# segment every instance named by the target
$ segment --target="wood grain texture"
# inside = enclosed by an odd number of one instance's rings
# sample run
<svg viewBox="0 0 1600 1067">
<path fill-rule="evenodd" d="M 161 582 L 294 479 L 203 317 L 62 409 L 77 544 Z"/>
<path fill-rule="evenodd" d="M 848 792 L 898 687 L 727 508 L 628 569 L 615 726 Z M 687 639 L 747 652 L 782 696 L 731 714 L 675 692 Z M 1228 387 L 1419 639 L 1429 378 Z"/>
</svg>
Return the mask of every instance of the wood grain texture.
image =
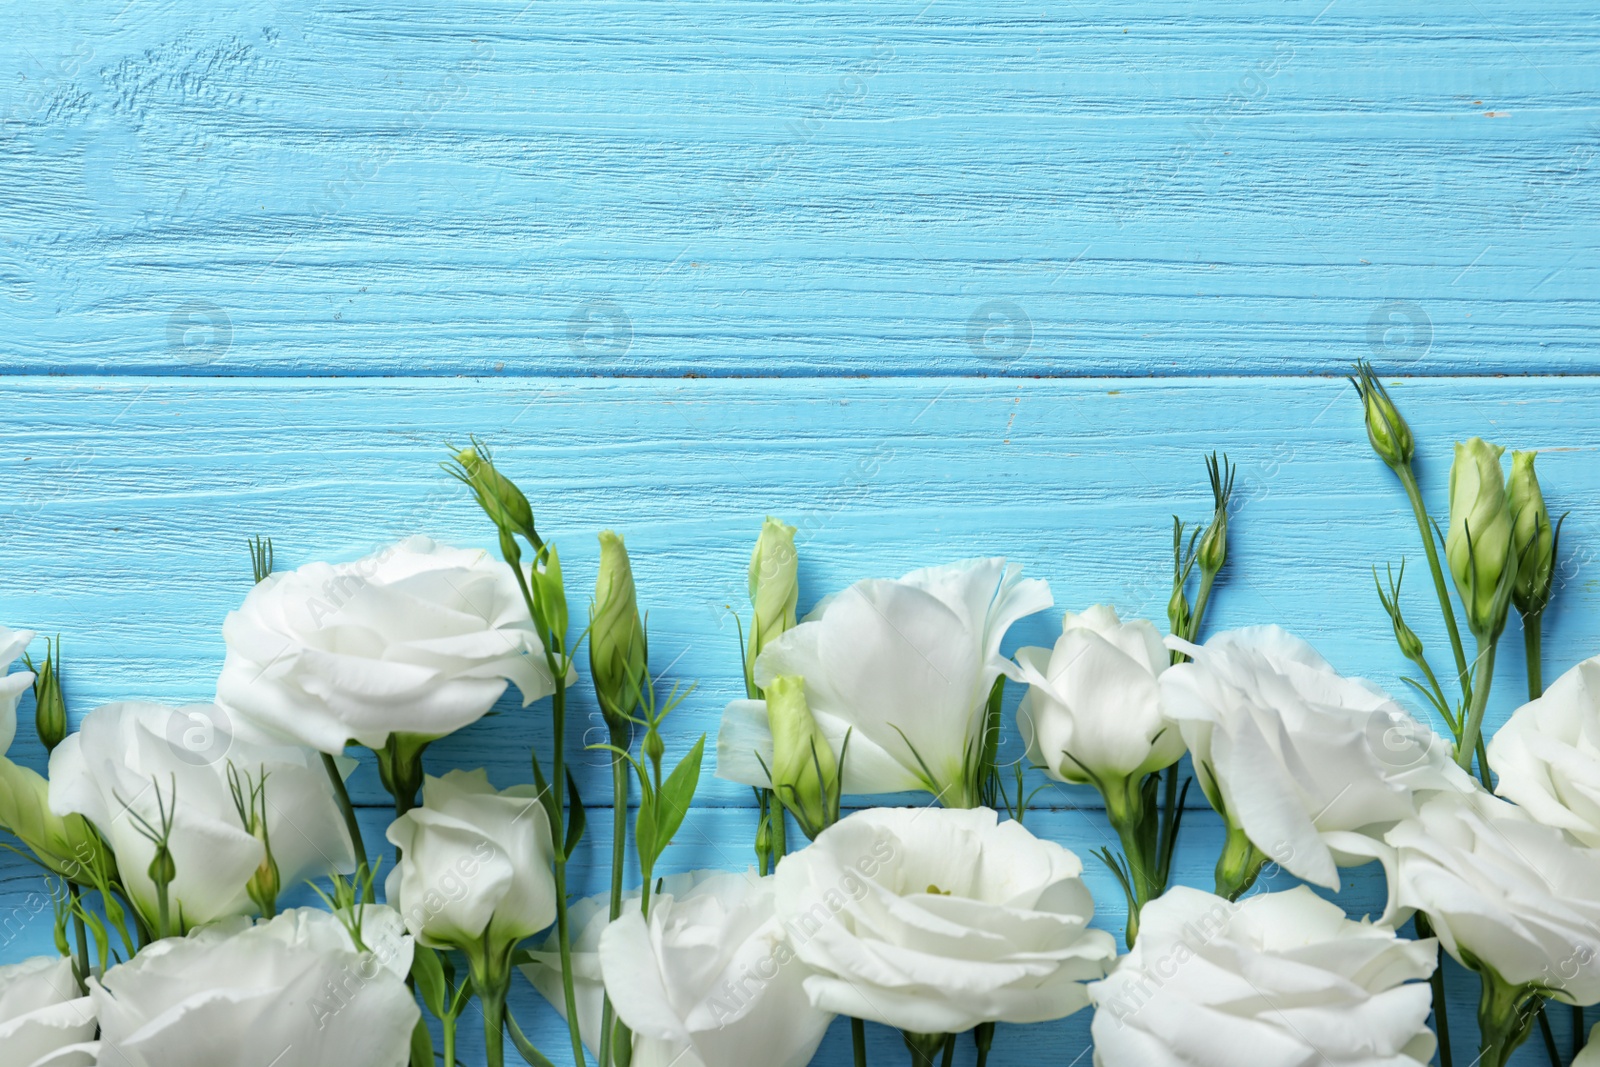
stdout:
<svg viewBox="0 0 1600 1067">
<path fill-rule="evenodd" d="M 1593 193 L 1600 143 L 1600 25 L 1580 0 L 1401 5 L 1374 0 L 1252 0 L 1209 11 L 1171 0 L 1042 6 L 1021 0 L 801 3 L 501 0 L 193 5 L 164 0 L 19 5 L 0 40 L 0 233 L 0 371 L 140 374 L 553 375 L 1182 375 L 1328 372 L 1369 354 L 1418 374 L 1595 372 L 1599 219 Z"/>
<path fill-rule="evenodd" d="M 1050 642 L 1061 608 L 1108 600 L 1126 613 L 1160 617 L 1167 596 L 1169 513 L 1202 519 L 1210 506 L 1199 455 L 1225 448 L 1241 466 L 1228 578 L 1214 605 L 1218 627 L 1276 620 L 1313 641 L 1343 670 L 1368 674 L 1399 694 L 1399 660 L 1370 588 L 1370 565 L 1417 552 L 1402 495 L 1367 446 L 1354 397 L 1339 380 L 1004 381 L 959 379 L 730 381 L 8 378 L 0 387 L 7 500 L 0 511 L 0 619 L 67 639 L 66 687 L 75 717 L 102 701 L 136 696 L 173 703 L 208 699 L 221 661 L 220 620 L 249 587 L 245 534 L 271 534 L 283 565 L 359 555 L 408 532 L 464 544 L 489 544 L 486 527 L 465 493 L 435 466 L 447 441 L 484 434 L 506 470 L 531 490 L 542 529 L 560 544 L 575 605 L 593 580 L 595 530 L 611 525 L 627 536 L 663 677 L 699 683 L 669 731 L 673 751 L 708 730 L 741 683 L 729 606 L 741 604 L 747 550 L 765 512 L 799 525 L 804 606 L 850 581 L 977 553 L 1004 553 L 1052 583 L 1059 609 L 1020 624 L 1008 645 Z M 1449 440 L 1476 433 L 1548 453 L 1539 462 L 1553 510 L 1570 509 L 1562 584 L 1550 622 L 1551 671 L 1593 652 L 1600 641 L 1596 571 L 1600 379 L 1398 380 L 1393 388 L 1423 443 L 1422 478 L 1440 508 Z M 669 869 L 745 867 L 754 820 L 746 791 L 706 775 L 695 812 L 669 856 Z M 495 716 L 432 748 L 430 767 L 486 765 L 502 786 L 527 779 L 527 747 L 548 744 L 543 703 L 525 712 L 507 700 Z M 49 923 L 31 867 L 0 856 L 0 955 L 48 950 Z M 1091 793 L 1050 789 L 1031 818 L 1035 830 L 1086 855 L 1109 836 Z M 1048 1027 L 1004 1030 L 991 1063 L 1073 1062 L 1086 1046 L 1087 1014 Z M 1208 886 L 1220 832 L 1210 812 L 1196 812 L 1178 858 L 1183 883 Z M 601 889 L 608 822 L 596 810 L 575 883 L 585 893 Z M 1381 908 L 1381 875 L 1365 868 L 1337 899 L 1356 916 Z M 1115 883 L 1092 859 L 1087 872 L 1106 929 L 1120 930 L 1124 916 Z M 556 1018 L 524 987 L 516 1006 L 548 1050 L 562 1047 Z M 1523 685 L 1517 656 L 1505 656 L 1490 720 L 1502 721 Z M 1435 650 L 1443 640 L 1419 583 L 1407 601 L 1414 625 Z M 1472 978 L 1454 974 L 1454 1018 L 1470 1019 Z M 900 1062 L 895 1035 L 874 1027 L 874 1062 Z M 817 1063 L 848 1063 L 848 1034 L 833 1032 Z M 607 795 L 601 766 L 579 765 L 590 803 Z M 359 800 L 382 801 L 369 759 L 354 781 Z M 26 729 L 12 756 L 39 767 L 43 754 Z M 369 841 L 380 841 L 387 814 L 376 806 L 364 811 Z M 581 685 L 573 714 L 598 726 L 591 694 Z M 1019 755 L 1009 718 L 1005 754 Z"/>
</svg>

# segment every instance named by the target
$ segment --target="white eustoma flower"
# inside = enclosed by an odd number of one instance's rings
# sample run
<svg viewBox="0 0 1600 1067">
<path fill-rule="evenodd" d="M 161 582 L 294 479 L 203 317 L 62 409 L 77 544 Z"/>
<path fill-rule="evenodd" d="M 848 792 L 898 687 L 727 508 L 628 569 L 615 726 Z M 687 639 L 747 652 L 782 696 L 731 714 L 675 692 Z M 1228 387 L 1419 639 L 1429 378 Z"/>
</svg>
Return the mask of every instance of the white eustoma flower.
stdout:
<svg viewBox="0 0 1600 1067">
<path fill-rule="evenodd" d="M 919 1034 L 961 1033 L 983 1022 L 1038 1023 L 1067 1016 L 1088 1004 L 1083 982 L 1101 977 L 1116 953 L 1111 933 L 1087 928 L 1095 906 L 1081 879 L 1080 859 L 1060 845 L 1038 839 L 1016 821 L 999 822 L 989 809 L 881 808 L 856 812 L 822 833 L 809 847 L 785 857 L 776 871 L 777 911 L 799 961 L 816 972 L 803 980 L 812 1004 L 825 1011 L 871 1020 Z"/>
<path fill-rule="evenodd" d="M 1236 903 L 1189 887 L 1175 887 L 1143 908 L 1138 942 L 1105 980 L 1088 987 L 1096 1009 L 1092 1030 L 1097 1067 L 1201 1067 L 1246 1062 L 1256 1067 L 1301 1067 L 1308 1064 L 1372 1067 L 1420 1067 L 1430 1061 L 1437 1042 L 1426 1026 L 1432 1002 L 1428 979 L 1436 964 L 1435 942 L 1399 939 L 1387 926 L 1349 920 L 1339 908 L 1302 886 L 1285 892 L 1258 894 Z"/>
<path fill-rule="evenodd" d="M 110 842 L 125 886 L 147 920 L 157 913 L 156 889 L 147 872 L 156 848 L 140 829 L 139 819 L 158 829 L 162 806 L 174 818 L 170 847 L 177 874 L 169 889 L 172 919 L 184 928 L 255 911 L 246 886 L 266 856 L 262 843 L 244 829 L 227 779 L 228 766 L 258 781 L 266 773 L 267 824 L 272 853 L 284 886 L 356 866 L 351 842 L 320 757 L 302 746 L 258 743 L 226 733 L 226 717 L 212 704 L 174 709 L 141 702 L 121 702 L 98 707 L 51 753 L 48 806 L 56 815 L 81 814 Z M 191 745 L 184 739 L 191 730 L 205 737 L 205 744 Z"/>
<path fill-rule="evenodd" d="M 315 909 L 294 909 L 255 926 L 240 918 L 205 927 L 184 938 L 169 938 L 145 947 L 131 961 L 114 967 L 90 987 L 102 1028 L 100 1063 L 120 1067 L 213 1067 L 244 1062 L 241 1049 L 265 1067 L 401 1067 L 408 1062 L 410 1035 L 421 1013 L 405 981 L 413 950 L 396 914 L 381 906 L 367 905 L 362 916 L 362 939 L 369 951 L 358 951 L 338 918 Z"/>
<path fill-rule="evenodd" d="M 95 1062 L 93 1055 L 80 1047 L 95 1036 L 96 1020 L 91 998 L 81 995 L 73 974 L 71 960 L 63 957 L 36 957 L 16 964 L 0 966 L 0 1061 L 11 1067 L 87 1067 Z"/>
<path fill-rule="evenodd" d="M 573 968 L 581 1034 L 592 1052 L 597 1050 L 603 994 L 608 988 L 617 1012 L 632 1031 L 632 1064 L 638 1067 L 742 1067 L 755 1062 L 781 1067 L 801 1067 L 811 1061 L 833 1016 L 811 1006 L 802 983 L 809 970 L 796 960 L 775 917 L 773 880 L 753 873 L 702 871 L 666 877 L 652 896 L 648 921 L 640 913 L 637 891 L 627 894 L 620 920 L 610 924 L 608 900 L 599 896 L 576 904 L 568 915 L 574 929 Z M 559 1013 L 565 1013 L 558 948 L 553 936 L 522 970 Z"/>
<path fill-rule="evenodd" d="M 513 680 L 527 704 L 551 693 L 554 687 L 541 644 L 509 566 L 478 550 L 455 549 L 414 536 L 350 564 L 311 563 L 295 571 L 273 574 L 257 585 L 223 624 L 228 653 L 218 685 L 217 701 L 268 732 L 335 755 L 350 741 L 381 750 L 393 732 L 428 741 L 452 733 L 482 718 Z"/>
<path fill-rule="evenodd" d="M 1568 832 L 1589 847 L 1600 847 L 1600 656 L 1579 663 L 1553 683 L 1542 697 L 1519 708 L 1488 742 L 1489 765 L 1498 776 L 1496 792 L 1519 805 L 1537 820 Z"/>
<path fill-rule="evenodd" d="M 1443 946 L 1459 962 L 1476 969 L 1487 967 L 1510 987 L 1535 986 L 1550 990 L 1558 1000 L 1587 1005 L 1600 1000 L 1600 852 L 1575 844 L 1558 830 L 1538 822 L 1520 809 L 1481 791 L 1464 797 L 1441 793 L 1424 804 L 1416 817 L 1398 824 L 1385 838 L 1396 849 L 1393 875 L 1401 907 L 1424 912 Z"/>
<path fill-rule="evenodd" d="M 425 778 L 422 806 L 406 812 L 388 827 L 387 840 L 404 850 L 402 860 L 388 873 L 386 892 L 389 903 L 401 912 L 410 931 L 429 947 L 488 953 L 498 960 L 518 942 L 547 927 L 555 918 L 555 884 L 551 867 L 553 856 L 548 817 L 531 785 L 495 791 L 483 769 Z"/>
<path fill-rule="evenodd" d="M 14 739 L 17 728 L 16 709 L 23 694 L 30 691 L 36 676 L 25 670 L 8 673 L 10 666 L 25 650 L 35 637 L 34 631 L 15 631 L 0 625 L 0 755 L 5 755 Z"/>
<path fill-rule="evenodd" d="M 1596 1024 L 1591 1030 L 1585 1047 L 1572 1062 L 1571 1067 L 1600 1067 L 1600 1024 Z"/>
<path fill-rule="evenodd" d="M 1453 763 L 1450 744 L 1411 717 L 1389 695 L 1363 679 L 1341 677 L 1309 644 L 1274 625 L 1221 632 L 1200 647 L 1171 637 L 1168 643 L 1194 659 L 1166 670 L 1160 678 L 1165 714 L 1176 722 L 1194 758 L 1197 778 L 1214 806 L 1259 849 L 1297 877 L 1333 889 L 1339 886 L 1337 867 L 1363 863 L 1382 852 L 1381 833 L 1415 812 L 1419 795 L 1442 790 L 1466 792 L 1473 782 Z"/>
<path fill-rule="evenodd" d="M 1181 733 L 1162 716 L 1158 678 L 1170 663 L 1170 655 L 1156 626 L 1145 620 L 1121 621 L 1112 607 L 1098 604 L 1081 613 L 1067 613 L 1063 622 L 1063 631 L 1053 648 L 1023 647 L 1016 654 L 1020 680 L 1030 685 L 1017 712 L 1019 727 L 1028 746 L 1029 759 L 1055 780 L 1080 784 L 1138 778 L 1174 763 L 1185 751 Z"/>
<path fill-rule="evenodd" d="M 802 676 L 808 705 L 837 756 L 850 734 L 842 791 L 851 795 L 925 789 L 953 803 L 974 803 L 978 786 L 969 772 L 983 735 L 986 702 L 997 677 L 1016 668 L 999 652 L 1004 635 L 1014 621 L 1052 606 L 1049 586 L 1042 580 L 1021 578 L 1020 569 L 999 558 L 971 560 L 915 571 L 898 580 L 865 579 L 820 602 L 801 624 L 775 638 L 756 659 L 755 681 L 763 687 L 779 676 Z M 739 700 L 726 708 L 718 741 L 718 776 L 749 784 L 769 785 L 762 763 L 772 766 L 773 745 L 764 702 Z"/>
</svg>

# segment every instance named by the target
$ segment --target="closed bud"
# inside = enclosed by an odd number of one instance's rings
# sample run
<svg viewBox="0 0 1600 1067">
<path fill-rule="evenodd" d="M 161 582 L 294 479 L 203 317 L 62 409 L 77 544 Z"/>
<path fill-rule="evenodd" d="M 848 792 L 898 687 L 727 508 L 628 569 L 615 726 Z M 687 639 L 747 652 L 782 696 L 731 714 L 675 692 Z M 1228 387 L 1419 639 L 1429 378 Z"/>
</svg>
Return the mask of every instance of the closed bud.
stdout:
<svg viewBox="0 0 1600 1067">
<path fill-rule="evenodd" d="M 29 659 L 26 664 L 34 673 L 33 689 L 36 702 L 36 728 L 41 741 L 48 751 L 53 751 L 67 735 L 67 713 L 59 675 L 59 636 L 52 646 L 47 639 L 46 658 L 36 667 Z"/>
<path fill-rule="evenodd" d="M 247 886 L 247 893 L 260 910 L 263 918 L 273 918 L 276 914 L 276 903 L 281 890 L 280 871 L 268 846 L 263 861 L 251 878 Z"/>
<path fill-rule="evenodd" d="M 771 773 L 774 792 L 794 815 L 807 835 L 813 839 L 836 820 L 840 787 L 837 760 L 806 702 L 803 679 L 798 676 L 778 676 L 764 690 L 769 724 L 773 740 L 774 759 Z"/>
<path fill-rule="evenodd" d="M 1207 460 L 1208 473 L 1214 498 L 1214 510 L 1212 522 L 1201 535 L 1197 558 L 1202 574 L 1214 576 L 1221 571 L 1227 559 L 1228 513 L 1236 470 L 1224 454 L 1220 461 L 1214 452 Z"/>
<path fill-rule="evenodd" d="M 746 652 L 746 677 L 753 680 L 755 660 L 768 643 L 795 625 L 798 599 L 798 559 L 794 540 L 796 528 L 769 516 L 765 521 L 751 557 L 748 574 L 749 594 L 753 610 Z"/>
<path fill-rule="evenodd" d="M 454 466 L 446 465 L 451 473 L 470 487 L 486 515 L 500 528 L 522 534 L 537 543 L 532 511 L 528 500 L 516 485 L 496 469 L 486 448 L 478 446 L 459 451 L 453 458 Z"/>
<path fill-rule="evenodd" d="M 622 538 L 610 530 L 600 533 L 600 561 L 594 601 L 591 606 L 590 661 L 592 678 L 599 703 L 614 744 L 626 745 L 630 727 L 628 719 L 641 699 L 647 661 L 646 638 L 637 604 L 635 584 L 628 555 Z"/>
<path fill-rule="evenodd" d="M 1414 453 L 1414 439 L 1410 428 L 1393 403 L 1385 388 L 1366 362 L 1357 363 L 1355 376 L 1351 380 L 1364 404 L 1366 429 L 1372 448 L 1386 464 L 1396 469 L 1411 463 Z"/>
<path fill-rule="evenodd" d="M 1513 521 L 1513 541 L 1517 564 L 1517 575 L 1513 589 L 1513 600 L 1520 613 L 1527 614 L 1541 612 L 1548 602 L 1554 573 L 1555 551 L 1555 534 L 1534 467 L 1536 452 L 1513 452 L 1511 473 L 1508 480 L 1507 489 Z"/>
<path fill-rule="evenodd" d="M 1180 636 L 1187 636 L 1191 618 L 1191 608 L 1184 586 L 1175 584 L 1167 609 L 1171 633 Z"/>
<path fill-rule="evenodd" d="M 1450 479 L 1449 527 L 1446 542 L 1446 558 L 1465 607 L 1468 621 L 1474 635 L 1486 640 L 1497 637 L 1502 630 L 1510 591 L 1501 584 L 1514 579 L 1513 522 L 1500 461 L 1505 449 L 1476 437 L 1456 444 Z"/>
<path fill-rule="evenodd" d="M 659 766 L 661 761 L 664 757 L 665 751 L 664 742 L 658 730 L 652 725 L 647 731 L 642 747 L 645 755 L 650 761 L 653 766 Z"/>
<path fill-rule="evenodd" d="M 102 839 L 82 815 L 74 814 L 59 816 L 50 810 L 48 802 L 49 785 L 45 777 L 0 755 L 0 825 L 26 844 L 40 862 L 51 871 L 81 886 L 94 887 L 96 871 L 112 880 L 116 878 L 116 865 Z"/>
<path fill-rule="evenodd" d="M 1423 654 L 1423 645 L 1420 639 L 1397 611 L 1391 618 L 1395 637 L 1398 645 L 1404 656 L 1414 662 L 1419 662 Z"/>
<path fill-rule="evenodd" d="M 147 869 L 147 877 L 158 887 L 170 885 L 176 879 L 176 871 L 175 864 L 169 848 L 164 845 L 158 845 L 155 853 Z"/>
</svg>

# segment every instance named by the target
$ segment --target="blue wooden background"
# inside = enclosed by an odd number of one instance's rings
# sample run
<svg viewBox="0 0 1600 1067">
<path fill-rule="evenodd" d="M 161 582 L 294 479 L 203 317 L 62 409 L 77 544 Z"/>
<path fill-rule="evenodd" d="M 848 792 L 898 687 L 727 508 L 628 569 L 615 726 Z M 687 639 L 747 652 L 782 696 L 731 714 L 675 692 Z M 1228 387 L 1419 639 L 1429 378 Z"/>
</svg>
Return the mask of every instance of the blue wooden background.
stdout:
<svg viewBox="0 0 1600 1067">
<path fill-rule="evenodd" d="M 852 580 L 980 553 L 1004 553 L 1053 584 L 1059 609 L 1018 626 L 1013 643 L 1049 643 L 1061 609 L 1100 601 L 1159 620 L 1167 597 L 1169 514 L 1207 515 L 1201 453 L 1222 448 L 1241 465 L 1230 572 L 1213 617 L 1218 626 L 1276 620 L 1399 694 L 1402 667 L 1371 589 L 1369 566 L 1417 552 L 1402 495 L 1366 446 L 1353 393 L 1337 376 L 1358 356 L 1377 361 L 1420 435 L 1429 499 L 1441 513 L 1450 441 L 1473 434 L 1538 450 L 1551 509 L 1570 511 L 1547 673 L 1600 650 L 1599 332 L 1600 19 L 1575 0 L 1075 3 L 855 0 L 802 3 L 513 0 L 198 3 L 93 0 L 9 6 L 0 46 L 0 465 L 0 621 L 65 636 L 68 698 L 77 715 L 107 699 L 206 700 L 222 657 L 219 622 L 249 587 L 246 534 L 271 534 L 283 566 L 359 555 L 410 531 L 488 546 L 483 520 L 435 464 L 446 443 L 480 433 L 535 496 L 541 524 L 561 544 L 576 602 L 593 578 L 596 530 L 616 527 L 632 548 L 658 669 L 700 686 L 678 715 L 677 747 L 714 725 L 740 680 L 734 627 L 750 542 L 767 512 L 799 525 L 804 605 Z M 707 775 L 670 867 L 749 863 L 749 796 Z M 521 751 L 545 738 L 544 718 L 510 706 L 431 751 L 431 767 L 486 765 L 502 785 L 527 777 Z M 0 857 L 0 959 L 48 949 L 50 912 L 27 865 Z M 992 1063 L 1087 1062 L 1087 1013 L 1049 1027 L 1002 1029 Z M 1086 853 L 1108 835 L 1091 795 L 1042 793 L 1034 826 Z M 1217 827 L 1198 812 L 1178 857 L 1183 880 L 1208 886 Z M 552 1054 L 562 1046 L 553 1016 L 525 989 L 514 1004 Z M 1406 601 L 1418 630 L 1441 653 L 1444 640 L 1419 580 Z M 1503 720 L 1522 688 L 1520 656 L 1506 656 L 1492 717 Z M 1376 909 L 1381 886 L 1368 870 L 1338 898 L 1356 915 Z M 370 765 L 354 784 L 375 840 L 386 820 Z M 593 817 L 582 888 L 601 886 L 606 821 Z M 1090 860 L 1102 924 L 1121 929 L 1120 895 Z M 1472 979 L 1453 971 L 1458 1028 L 1471 1016 Z M 901 1063 L 897 1038 L 874 1027 L 874 1063 Z M 847 1063 L 847 1035 L 836 1027 L 817 1062 Z M 601 767 L 589 765 L 585 794 L 606 795 Z M 43 765 L 26 736 L 13 755 Z"/>
</svg>

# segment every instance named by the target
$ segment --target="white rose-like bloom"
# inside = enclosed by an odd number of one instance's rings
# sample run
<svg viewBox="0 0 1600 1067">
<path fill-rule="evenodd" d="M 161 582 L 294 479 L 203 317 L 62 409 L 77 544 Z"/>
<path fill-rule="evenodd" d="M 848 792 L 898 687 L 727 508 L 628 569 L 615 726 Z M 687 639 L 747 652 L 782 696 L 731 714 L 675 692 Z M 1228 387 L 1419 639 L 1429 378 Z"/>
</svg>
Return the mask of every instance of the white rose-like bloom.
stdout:
<svg viewBox="0 0 1600 1067">
<path fill-rule="evenodd" d="M 999 822 L 991 809 L 881 808 L 856 812 L 820 834 L 809 847 L 785 857 L 776 871 L 777 909 L 798 959 L 816 973 L 805 978 L 805 990 L 817 1008 L 925 1034 L 964 1032 L 983 1022 L 1033 1023 L 1066 1017 L 1089 1003 L 1082 982 L 1102 977 L 1116 952 L 1112 934 L 1087 927 L 1095 906 L 1081 879 L 1080 859 L 1060 845 L 1038 839 L 1016 821 Z"/>
<path fill-rule="evenodd" d="M 500 953 L 549 925 L 556 917 L 552 846 L 548 818 L 531 785 L 495 791 L 483 769 L 469 771 L 454 770 L 441 777 L 427 776 L 423 788 L 423 805 L 397 818 L 386 831 L 388 840 L 403 850 L 402 860 L 388 873 L 386 899 L 403 914 L 408 929 L 429 947 Z"/>
<path fill-rule="evenodd" d="M 1014 622 L 1053 604 L 1047 582 L 1024 578 L 1000 557 L 917 570 L 898 580 L 865 579 L 820 602 L 805 620 L 769 643 L 755 662 L 755 683 L 765 688 L 776 676 L 803 676 L 807 702 L 836 757 L 850 734 L 842 792 L 866 794 L 925 789 L 954 803 L 973 801 L 979 783 L 967 781 L 970 755 L 982 739 L 987 698 L 998 675 L 1016 670 L 999 652 L 1005 633 Z M 761 787 L 769 784 L 763 765 L 773 765 L 773 744 L 764 702 L 739 700 L 726 708 L 718 740 L 717 775 Z"/>
<path fill-rule="evenodd" d="M 1486 966 L 1511 986 L 1537 985 L 1549 988 L 1561 1001 L 1586 1005 L 1600 1003 L 1600 852 L 1573 843 L 1561 831 L 1537 822 L 1521 809 L 1480 791 L 1465 797 L 1440 794 L 1423 805 L 1418 815 L 1394 827 L 1385 838 L 1396 850 L 1393 875 L 1401 907 L 1425 912 L 1440 942 L 1456 960 L 1470 967 Z"/>
<path fill-rule="evenodd" d="M 639 912 L 637 890 L 627 895 L 622 916 L 614 926 L 608 922 L 608 897 L 595 897 L 576 904 L 568 915 L 574 929 L 573 968 L 581 1034 L 592 1053 L 597 1050 L 603 995 L 608 981 L 614 1006 L 633 1032 L 632 1064 L 637 1067 L 741 1067 L 757 1061 L 777 1067 L 804 1067 L 814 1055 L 833 1016 L 811 1007 L 802 983 L 809 971 L 796 960 L 775 917 L 773 879 L 729 872 L 702 871 L 666 877 L 652 899 L 648 922 Z M 560 1014 L 565 1012 L 558 948 L 553 935 L 523 971 Z"/>
<path fill-rule="evenodd" d="M 1112 607 L 1098 604 L 1081 613 L 1066 614 L 1062 634 L 1052 649 L 1025 646 L 1015 653 L 1021 679 L 1030 685 L 1017 711 L 1018 725 L 1028 746 L 1029 759 L 1057 781 L 1094 785 L 1090 772 L 1102 781 L 1139 778 L 1174 763 L 1184 752 L 1183 736 L 1162 715 L 1158 677 L 1170 665 L 1170 655 L 1156 626 L 1145 620 L 1121 621 Z"/>
<path fill-rule="evenodd" d="M 1450 746 L 1369 681 L 1340 676 L 1309 644 L 1274 625 L 1218 633 L 1201 647 L 1170 637 L 1167 643 L 1193 657 L 1161 674 L 1164 713 L 1176 722 L 1194 758 L 1197 778 L 1214 806 L 1262 851 L 1299 878 L 1334 890 L 1339 887 L 1337 867 L 1363 863 L 1382 852 L 1381 833 L 1416 810 L 1418 794 L 1443 790 L 1466 793 L 1473 783 L 1452 761 Z"/>
<path fill-rule="evenodd" d="M 316 909 L 293 909 L 256 925 L 237 918 L 149 945 L 130 961 L 112 968 L 90 987 L 102 1028 L 100 1063 L 120 1067 L 208 1067 L 242 1062 L 241 1050 L 248 1050 L 254 1062 L 302 1067 L 401 1067 L 408 1062 L 410 1037 L 421 1012 L 403 979 L 410 969 L 412 946 L 393 910 L 368 904 L 362 916 L 362 939 L 370 951 L 358 951 L 338 918 Z"/>
<path fill-rule="evenodd" d="M 1434 941 L 1401 940 L 1386 926 L 1350 921 L 1339 908 L 1303 886 L 1284 892 L 1257 894 L 1237 903 L 1188 887 L 1175 887 L 1142 909 L 1138 942 L 1106 979 L 1088 987 L 1096 1008 L 1092 1029 L 1097 1067 L 1211 1067 L 1223 1063 L 1247 1062 L 1255 1067 L 1301 1067 L 1306 1064 L 1418 1067 L 1429 1062 L 1437 1041 L 1427 1025 L 1432 1000 L 1428 979 L 1437 961 Z"/>
<path fill-rule="evenodd" d="M 159 829 L 161 804 L 174 816 L 170 848 L 177 876 L 168 889 L 173 920 L 185 928 L 255 911 L 246 887 L 265 857 L 264 845 L 243 828 L 226 775 L 229 764 L 255 781 L 266 772 L 267 828 L 282 886 L 293 886 L 311 878 L 355 869 L 352 844 L 319 755 L 301 746 L 257 743 L 226 733 L 227 718 L 212 704 L 176 709 L 136 701 L 97 707 L 50 755 L 48 804 L 55 815 L 81 814 L 110 842 L 124 884 L 147 919 L 157 914 L 156 889 L 147 872 L 156 850 L 130 812 Z M 189 748 L 183 736 L 194 729 L 209 737 L 206 747 Z"/>
<path fill-rule="evenodd" d="M 1490 766 L 1498 776 L 1495 792 L 1519 805 L 1537 820 L 1568 832 L 1589 847 L 1600 847 L 1600 656 L 1579 663 L 1553 683 L 1542 697 L 1520 707 L 1489 741 L 1487 750 Z"/>
<path fill-rule="evenodd" d="M 218 684 L 217 701 L 269 733 L 338 755 L 350 740 L 380 750 L 394 731 L 426 739 L 443 737 L 480 719 L 514 680 L 526 705 L 554 689 L 541 644 L 509 566 L 479 550 L 454 549 L 414 536 L 350 564 L 311 563 L 295 571 L 273 574 L 255 586 L 222 627 L 228 652 Z"/>
<path fill-rule="evenodd" d="M 95 1037 L 96 1019 L 91 999 L 80 995 L 69 958 L 60 957 L 36 957 L 20 963 L 0 967 L 0 1061 L 12 1067 L 85 1067 L 95 1062 L 91 1053 L 75 1048 Z"/>
<path fill-rule="evenodd" d="M 34 631 L 15 631 L 0 625 L 0 755 L 5 755 L 15 737 L 17 726 L 16 708 L 23 694 L 30 691 L 36 676 L 30 671 L 8 672 L 11 665 L 25 650 L 35 637 Z"/>
</svg>

